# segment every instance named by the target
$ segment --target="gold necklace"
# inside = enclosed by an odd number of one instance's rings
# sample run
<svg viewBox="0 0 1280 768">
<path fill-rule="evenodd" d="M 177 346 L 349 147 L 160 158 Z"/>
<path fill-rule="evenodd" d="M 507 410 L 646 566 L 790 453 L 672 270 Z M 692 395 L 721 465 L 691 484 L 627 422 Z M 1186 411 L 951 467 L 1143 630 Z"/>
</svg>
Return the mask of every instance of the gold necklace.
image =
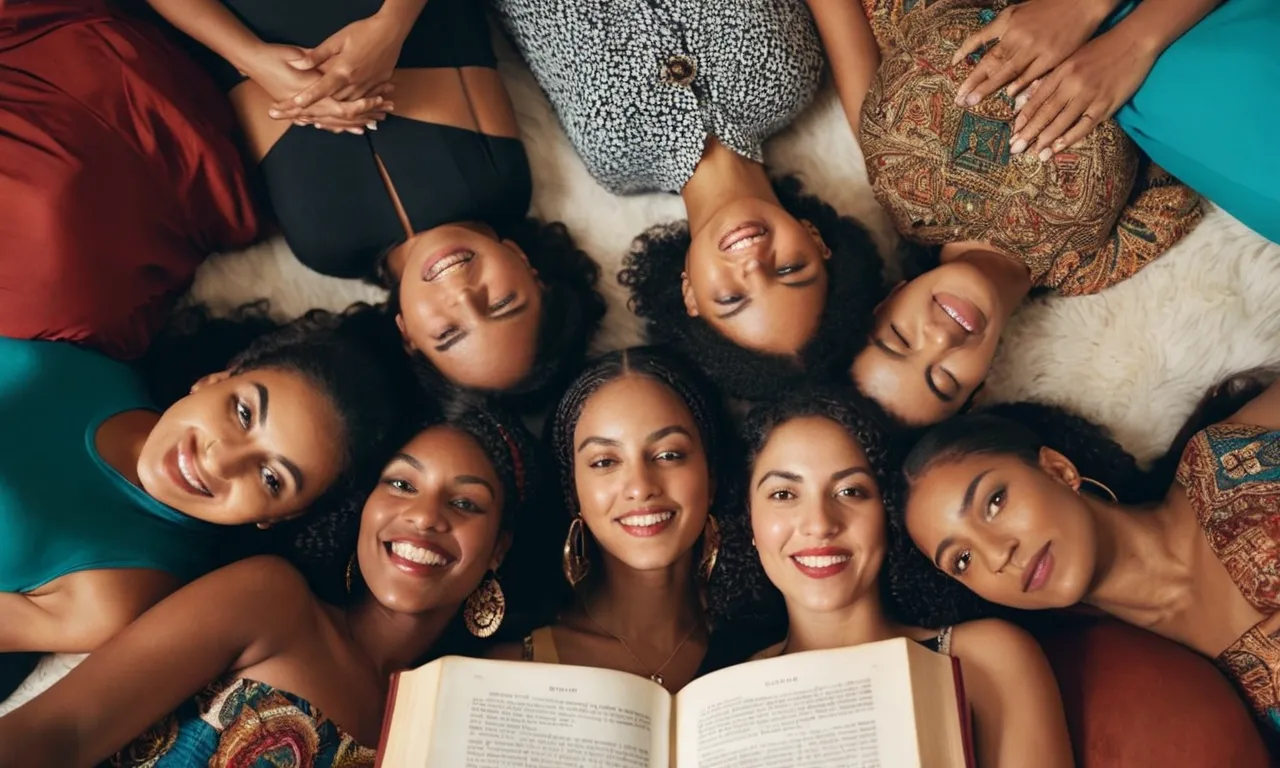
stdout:
<svg viewBox="0 0 1280 768">
<path fill-rule="evenodd" d="M 674 659 L 677 654 L 693 636 L 698 628 L 696 622 L 663 663 L 657 670 L 650 672 L 647 666 L 630 647 L 622 637 L 603 626 L 592 614 L 586 604 L 586 600 L 580 599 L 584 613 L 591 623 L 603 632 L 616 639 L 651 680 L 660 685 L 665 684 L 661 673 Z"/>
</svg>

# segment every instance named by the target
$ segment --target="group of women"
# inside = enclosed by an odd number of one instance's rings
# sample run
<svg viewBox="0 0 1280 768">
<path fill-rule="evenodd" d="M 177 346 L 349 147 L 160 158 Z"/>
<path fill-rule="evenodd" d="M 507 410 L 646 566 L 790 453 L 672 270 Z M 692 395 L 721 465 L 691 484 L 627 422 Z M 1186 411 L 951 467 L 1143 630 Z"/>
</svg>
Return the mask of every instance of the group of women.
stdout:
<svg viewBox="0 0 1280 768">
<path fill-rule="evenodd" d="M 1280 31 L 1280 9 L 1268 0 L 993 0 L 764 0 L 592 3 L 444 0 L 151 0 L 142 8 L 85 0 L 14 0 L 0 11 L 0 174 L 5 200 L 0 285 L 0 699 L 15 688 L 43 652 L 91 652 L 72 673 L 0 721 L 0 766 L 373 765 L 390 674 L 447 653 L 606 667 L 646 676 L 675 691 L 702 673 L 751 659 L 904 636 L 962 661 L 980 765 L 1068 765 L 1092 748 L 1093 733 L 1070 732 L 1054 669 L 1031 634 L 1029 610 L 1088 606 L 1214 658 L 1261 720 L 1280 724 L 1276 506 L 1280 500 L 1280 389 L 1253 387 L 1248 405 L 1235 388 L 1215 394 L 1157 468 L 1145 472 L 1097 427 L 1047 407 L 969 412 L 1008 318 L 1033 289 L 1092 294 L 1135 274 L 1197 225 L 1205 199 L 1280 241 L 1280 165 L 1264 143 L 1280 62 L 1267 48 Z M 612 193 L 678 192 L 687 218 L 641 234 L 618 276 L 654 345 L 586 357 L 605 311 L 598 268 L 562 225 L 529 218 L 530 166 L 490 42 L 490 15 L 526 61 L 593 176 Z M 860 144 L 875 194 L 924 269 L 890 289 L 867 231 L 789 179 L 768 174 L 762 144 L 806 109 L 828 71 Z M 250 243 L 270 222 L 311 270 L 381 284 L 388 301 L 276 324 L 253 306 L 226 320 L 173 306 L 205 254 Z M 1177 747 L 1183 731 L 1120 750 L 1128 756 Z M 1251 726 L 1231 759 L 1263 754 Z M 546 414 L 545 441 L 534 440 L 522 418 Z"/>
</svg>

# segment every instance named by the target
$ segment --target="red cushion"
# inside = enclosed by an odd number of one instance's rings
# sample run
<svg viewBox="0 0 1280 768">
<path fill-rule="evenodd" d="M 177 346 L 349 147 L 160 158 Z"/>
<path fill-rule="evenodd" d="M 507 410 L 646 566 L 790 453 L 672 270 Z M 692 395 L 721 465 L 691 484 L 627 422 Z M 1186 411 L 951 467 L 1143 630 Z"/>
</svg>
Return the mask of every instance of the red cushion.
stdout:
<svg viewBox="0 0 1280 768">
<path fill-rule="evenodd" d="M 1245 702 L 1211 661 L 1160 636 L 1112 620 L 1074 617 L 1051 629 L 1037 633 L 1057 676 L 1069 722 L 1077 764 L 1089 768 L 1140 768 L 1147 766 L 1262 768 L 1271 765 L 1266 744 Z"/>
</svg>

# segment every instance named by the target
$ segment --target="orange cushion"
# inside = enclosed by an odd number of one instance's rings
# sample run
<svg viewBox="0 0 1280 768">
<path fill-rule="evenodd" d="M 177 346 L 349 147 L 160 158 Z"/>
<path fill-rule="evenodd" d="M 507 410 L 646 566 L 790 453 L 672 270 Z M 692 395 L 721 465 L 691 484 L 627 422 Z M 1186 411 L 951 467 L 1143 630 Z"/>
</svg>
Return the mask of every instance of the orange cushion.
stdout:
<svg viewBox="0 0 1280 768">
<path fill-rule="evenodd" d="M 1053 627 L 1036 632 L 1059 681 L 1078 765 L 1088 768 L 1138 768 L 1149 766 L 1264 768 L 1272 764 L 1262 735 L 1245 702 L 1211 661 L 1176 643 L 1114 620 L 1072 617 Z"/>
</svg>

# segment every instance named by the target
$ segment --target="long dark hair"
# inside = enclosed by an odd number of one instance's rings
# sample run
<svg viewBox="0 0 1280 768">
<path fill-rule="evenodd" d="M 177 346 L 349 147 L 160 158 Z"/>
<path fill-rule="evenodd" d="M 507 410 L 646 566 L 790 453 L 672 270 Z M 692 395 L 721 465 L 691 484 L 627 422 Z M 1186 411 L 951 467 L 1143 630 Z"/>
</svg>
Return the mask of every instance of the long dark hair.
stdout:
<svg viewBox="0 0 1280 768">
<path fill-rule="evenodd" d="M 541 318 L 533 369 L 510 389 L 479 393 L 501 401 L 506 407 L 521 413 L 535 412 L 549 405 L 581 367 L 591 340 L 600 326 L 607 309 L 606 301 L 596 288 L 600 275 L 600 267 L 577 246 L 563 223 L 543 223 L 535 219 L 525 219 L 501 234 L 516 242 L 525 253 L 544 287 Z M 412 353 L 414 367 L 423 385 L 429 390 L 448 398 L 463 390 L 451 382 L 421 353 Z M 388 312 L 393 318 L 399 311 L 398 285 L 386 270 L 380 270 L 380 281 L 389 289 Z"/>
<path fill-rule="evenodd" d="M 816 334 L 799 353 L 799 359 L 749 350 L 730 341 L 701 319 L 688 316 L 683 301 L 680 276 L 691 241 L 687 223 L 657 226 L 636 239 L 617 280 L 631 292 L 630 308 L 645 321 L 651 342 L 671 344 L 680 354 L 697 364 L 727 395 L 750 400 L 773 399 L 814 377 L 838 377 L 865 344 L 873 323 L 873 309 L 885 294 L 881 260 L 866 230 L 854 219 L 840 215 L 827 203 L 803 192 L 801 183 L 794 176 L 774 180 L 774 189 L 783 208 L 796 218 L 812 222 L 833 254 L 827 262 L 829 285 L 825 305 Z"/>
<path fill-rule="evenodd" d="M 707 457 L 710 478 L 717 488 L 710 511 L 718 520 L 724 516 L 724 508 L 730 493 L 730 473 L 737 445 L 715 392 L 701 376 L 670 351 L 649 345 L 611 352 L 588 362 L 587 366 L 569 386 L 547 426 L 547 441 L 558 470 L 564 510 L 557 524 L 545 526 L 557 536 L 546 545 L 557 557 L 554 567 L 558 604 L 562 605 L 573 596 L 559 569 L 559 557 L 570 523 L 579 513 L 574 472 L 574 431 L 588 400 L 604 385 L 628 375 L 641 376 L 655 380 L 673 391 L 690 411 Z"/>
</svg>

